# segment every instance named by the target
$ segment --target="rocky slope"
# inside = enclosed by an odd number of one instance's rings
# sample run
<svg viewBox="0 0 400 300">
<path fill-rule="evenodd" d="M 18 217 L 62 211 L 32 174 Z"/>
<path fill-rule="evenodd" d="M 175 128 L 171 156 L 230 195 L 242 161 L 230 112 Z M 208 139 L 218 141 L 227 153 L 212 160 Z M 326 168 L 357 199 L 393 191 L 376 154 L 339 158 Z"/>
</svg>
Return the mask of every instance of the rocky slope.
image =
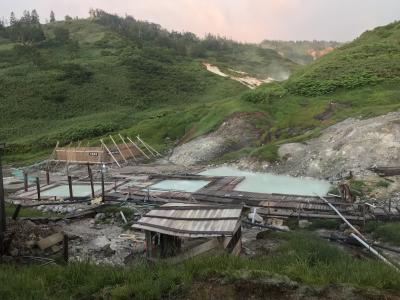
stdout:
<svg viewBox="0 0 400 300">
<path fill-rule="evenodd" d="M 261 132 L 256 128 L 255 123 L 256 120 L 264 117 L 264 113 L 236 113 L 230 117 L 215 131 L 209 134 L 196 138 L 189 142 L 175 148 L 169 160 L 176 164 L 185 165 L 192 165 L 198 163 L 208 162 L 221 156 L 226 153 L 240 149 L 254 144 L 260 136 Z"/>
<path fill-rule="evenodd" d="M 308 141 L 304 143 L 291 143 L 280 146 L 279 151 L 280 158 L 285 162 L 275 168 L 277 171 L 287 173 L 294 175 L 301 175 L 317 177 L 340 177 L 348 174 L 350 170 L 355 174 L 364 173 L 366 169 L 374 165 L 383 166 L 396 166 L 400 165 L 400 112 L 395 112 L 385 115 L 369 119 L 360 120 L 351 118 L 339 123 L 324 130 L 319 137 Z"/>
</svg>

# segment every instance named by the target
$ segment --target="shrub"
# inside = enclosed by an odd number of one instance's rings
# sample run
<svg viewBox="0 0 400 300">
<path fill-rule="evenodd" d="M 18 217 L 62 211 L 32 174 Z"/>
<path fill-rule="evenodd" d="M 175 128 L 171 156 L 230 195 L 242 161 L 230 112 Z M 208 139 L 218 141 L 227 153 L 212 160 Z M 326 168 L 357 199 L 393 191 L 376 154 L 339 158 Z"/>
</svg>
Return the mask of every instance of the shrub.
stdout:
<svg viewBox="0 0 400 300">
<path fill-rule="evenodd" d="M 69 30 L 63 27 L 55 27 L 53 31 L 54 35 L 54 39 L 58 42 L 62 43 L 66 43 L 70 38 L 70 34 Z"/>
<path fill-rule="evenodd" d="M 64 80 L 68 80 L 75 84 L 79 85 L 84 83 L 90 81 L 93 75 L 93 72 L 78 64 L 73 63 L 69 63 L 62 66 L 61 69 L 64 73 L 58 77 L 58 80 L 62 81 Z"/>
<path fill-rule="evenodd" d="M 376 187 L 380 187 L 387 188 L 390 186 L 390 182 L 384 180 L 380 180 L 380 181 L 376 183 Z"/>
<path fill-rule="evenodd" d="M 274 99 L 281 98 L 286 95 L 287 92 L 285 88 L 281 85 L 277 83 L 273 83 L 261 87 L 254 90 L 250 91 L 247 92 L 242 95 L 242 100 L 249 102 L 256 103 L 269 103 Z"/>
</svg>

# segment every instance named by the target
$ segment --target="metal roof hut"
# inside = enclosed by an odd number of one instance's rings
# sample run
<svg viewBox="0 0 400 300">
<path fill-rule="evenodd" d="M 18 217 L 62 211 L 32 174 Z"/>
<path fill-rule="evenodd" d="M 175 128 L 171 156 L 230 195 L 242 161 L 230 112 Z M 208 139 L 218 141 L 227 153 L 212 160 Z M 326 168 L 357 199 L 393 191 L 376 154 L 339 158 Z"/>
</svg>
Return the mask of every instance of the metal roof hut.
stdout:
<svg viewBox="0 0 400 300">
<path fill-rule="evenodd" d="M 178 262 L 198 255 L 214 249 L 222 249 L 235 255 L 239 255 L 241 248 L 241 225 L 240 218 L 242 210 L 242 206 L 221 206 L 197 204 L 169 203 L 152 210 L 142 217 L 137 223 L 133 225 L 133 228 L 145 230 L 146 236 L 146 255 L 149 260 L 163 259 L 167 258 L 171 262 Z M 196 245 L 191 248 L 184 250 L 182 246 L 182 240 L 185 238 L 191 238 L 191 242 Z M 199 238 L 207 238 L 208 241 L 199 244 Z"/>
</svg>

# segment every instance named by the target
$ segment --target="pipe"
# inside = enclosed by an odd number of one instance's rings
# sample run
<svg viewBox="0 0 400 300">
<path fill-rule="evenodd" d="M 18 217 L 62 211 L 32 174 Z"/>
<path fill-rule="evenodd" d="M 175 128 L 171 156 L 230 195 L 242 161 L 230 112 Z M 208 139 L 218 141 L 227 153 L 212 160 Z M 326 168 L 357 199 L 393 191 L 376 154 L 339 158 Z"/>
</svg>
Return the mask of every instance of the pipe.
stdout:
<svg viewBox="0 0 400 300">
<path fill-rule="evenodd" d="M 353 233 L 351 233 L 351 236 L 355 239 L 361 244 L 370 252 L 376 256 L 380 259 L 385 263 L 393 268 L 398 272 L 400 272 L 400 270 L 394 265 L 384 257 L 367 243 L 358 236 Z"/>
<path fill-rule="evenodd" d="M 333 209 L 350 228 L 359 236 L 366 240 L 366 237 L 357 230 L 342 214 L 337 210 L 335 206 L 334 206 L 327 200 L 323 197 L 317 194 L 316 194 L 317 196 Z"/>
</svg>

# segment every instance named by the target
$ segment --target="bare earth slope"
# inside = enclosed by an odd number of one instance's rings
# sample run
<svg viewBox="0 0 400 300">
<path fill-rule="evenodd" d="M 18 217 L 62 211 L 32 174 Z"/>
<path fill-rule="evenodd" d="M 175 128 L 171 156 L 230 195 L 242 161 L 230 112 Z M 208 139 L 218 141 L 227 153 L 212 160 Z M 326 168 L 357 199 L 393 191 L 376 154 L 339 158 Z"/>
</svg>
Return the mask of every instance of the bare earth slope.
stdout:
<svg viewBox="0 0 400 300">
<path fill-rule="evenodd" d="M 251 146 L 259 137 L 261 133 L 257 129 L 255 123 L 257 119 L 265 117 L 263 113 L 236 113 L 231 116 L 215 131 L 209 134 L 196 138 L 189 142 L 175 148 L 170 158 L 170 161 L 182 165 L 193 165 L 197 163 L 207 162 L 222 156 L 223 154 L 240 149 L 244 147 Z"/>
</svg>

